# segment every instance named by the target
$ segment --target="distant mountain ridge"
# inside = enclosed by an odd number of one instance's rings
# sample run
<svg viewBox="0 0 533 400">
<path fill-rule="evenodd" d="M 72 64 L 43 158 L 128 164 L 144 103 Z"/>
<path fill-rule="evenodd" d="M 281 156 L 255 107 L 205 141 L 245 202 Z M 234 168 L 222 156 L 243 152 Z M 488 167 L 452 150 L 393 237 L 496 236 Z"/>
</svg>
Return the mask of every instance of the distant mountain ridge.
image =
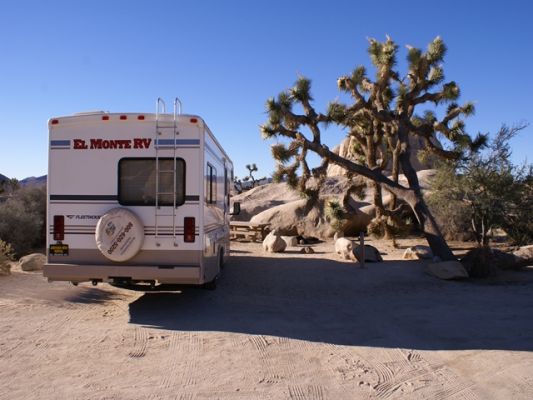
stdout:
<svg viewBox="0 0 533 400">
<path fill-rule="evenodd" d="M 23 179 L 19 181 L 21 187 L 36 186 L 45 186 L 47 182 L 47 175 L 43 175 L 43 176 L 36 177 L 34 176 Z M 2 174 L 0 174 L 0 182 L 5 181 L 11 179 Z"/>
<path fill-rule="evenodd" d="M 47 183 L 47 175 L 42 175 L 44 176 L 34 177 L 34 176 L 26 178 L 20 181 L 20 183 L 22 187 L 33 186 L 45 186 Z"/>
</svg>

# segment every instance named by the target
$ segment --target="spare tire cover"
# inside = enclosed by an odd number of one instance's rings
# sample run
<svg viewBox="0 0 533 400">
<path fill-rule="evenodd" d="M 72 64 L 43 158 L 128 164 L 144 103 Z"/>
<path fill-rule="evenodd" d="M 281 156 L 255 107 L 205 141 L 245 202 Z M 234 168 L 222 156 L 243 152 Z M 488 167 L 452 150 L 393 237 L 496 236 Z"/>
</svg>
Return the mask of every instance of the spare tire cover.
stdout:
<svg viewBox="0 0 533 400">
<path fill-rule="evenodd" d="M 112 261 L 121 262 L 129 260 L 139 252 L 144 240 L 144 229 L 143 225 L 137 216 L 132 212 L 124 208 L 116 208 L 109 211 L 100 218 L 96 226 L 95 238 L 97 247 L 104 256 Z"/>
</svg>

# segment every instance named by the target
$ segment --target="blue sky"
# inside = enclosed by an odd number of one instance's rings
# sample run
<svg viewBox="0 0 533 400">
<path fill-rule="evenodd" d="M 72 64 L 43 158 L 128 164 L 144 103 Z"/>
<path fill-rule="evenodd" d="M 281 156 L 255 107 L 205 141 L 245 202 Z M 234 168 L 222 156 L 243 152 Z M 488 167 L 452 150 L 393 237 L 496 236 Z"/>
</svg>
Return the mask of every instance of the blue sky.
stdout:
<svg viewBox="0 0 533 400">
<path fill-rule="evenodd" d="M 47 174 L 47 120 L 52 117 L 90 110 L 154 112 L 156 97 L 164 97 L 169 104 L 176 95 L 182 100 L 185 112 L 202 115 L 235 162 L 236 176 L 245 176 L 245 164 L 256 163 L 259 169 L 255 176 L 269 176 L 274 168 L 269 149 L 271 142 L 261 140 L 258 126 L 265 121 L 264 102 L 292 84 L 300 73 L 311 79 L 316 109 L 324 110 L 329 102 L 339 96 L 335 80 L 360 64 L 369 65 L 366 37 L 384 39 L 387 33 L 401 46 L 400 61 L 405 57 L 405 44 L 423 47 L 439 34 L 449 47 L 444 67 L 447 80 L 455 80 L 462 89 L 461 101 L 475 101 L 476 115 L 466 120 L 468 132 L 495 132 L 501 125 L 527 121 L 532 125 L 512 141 L 515 163 L 533 154 L 533 72 L 533 7 L 529 1 L 508 0 L 504 2 L 464 1 L 431 2 L 423 1 L 263 1 L 99 1 L 18 1 L 3 2 L 0 17 L 0 106 L 2 121 L 0 129 L 0 173 L 17 179 Z M 332 147 L 342 139 L 342 132 L 331 128 L 323 138 Z"/>
</svg>

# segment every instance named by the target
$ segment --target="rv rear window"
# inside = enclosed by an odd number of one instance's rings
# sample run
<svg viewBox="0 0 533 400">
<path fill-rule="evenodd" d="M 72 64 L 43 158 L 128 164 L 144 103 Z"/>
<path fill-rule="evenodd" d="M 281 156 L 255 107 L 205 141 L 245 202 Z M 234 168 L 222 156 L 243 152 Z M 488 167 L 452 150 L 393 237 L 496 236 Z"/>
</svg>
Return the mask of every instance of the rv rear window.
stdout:
<svg viewBox="0 0 533 400">
<path fill-rule="evenodd" d="M 156 194 L 158 199 L 157 204 L 161 206 L 170 206 L 174 205 L 174 192 L 175 194 L 175 206 L 182 205 L 185 201 L 185 161 L 177 157 L 174 170 L 174 159 L 170 158 L 159 158 L 157 163 L 155 158 L 124 158 L 119 161 L 119 185 L 118 190 L 119 196 L 119 203 L 123 205 L 156 206 Z M 174 190 L 174 176 L 175 178 L 175 193 Z M 159 175 L 159 182 L 157 182 L 157 175 Z"/>
</svg>

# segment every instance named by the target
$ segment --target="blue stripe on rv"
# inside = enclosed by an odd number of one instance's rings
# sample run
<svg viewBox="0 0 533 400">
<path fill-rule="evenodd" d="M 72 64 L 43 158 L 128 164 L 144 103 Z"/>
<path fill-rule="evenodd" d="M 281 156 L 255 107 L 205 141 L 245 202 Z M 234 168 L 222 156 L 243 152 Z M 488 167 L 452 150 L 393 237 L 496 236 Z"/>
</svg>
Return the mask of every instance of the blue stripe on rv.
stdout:
<svg viewBox="0 0 533 400">
<path fill-rule="evenodd" d="M 155 145 L 159 147 L 166 146 L 199 146 L 201 140 L 197 139 L 179 139 L 173 140 L 175 139 L 157 139 Z"/>
<path fill-rule="evenodd" d="M 71 140 L 51 140 L 50 143 L 51 147 L 70 147 Z"/>
</svg>

